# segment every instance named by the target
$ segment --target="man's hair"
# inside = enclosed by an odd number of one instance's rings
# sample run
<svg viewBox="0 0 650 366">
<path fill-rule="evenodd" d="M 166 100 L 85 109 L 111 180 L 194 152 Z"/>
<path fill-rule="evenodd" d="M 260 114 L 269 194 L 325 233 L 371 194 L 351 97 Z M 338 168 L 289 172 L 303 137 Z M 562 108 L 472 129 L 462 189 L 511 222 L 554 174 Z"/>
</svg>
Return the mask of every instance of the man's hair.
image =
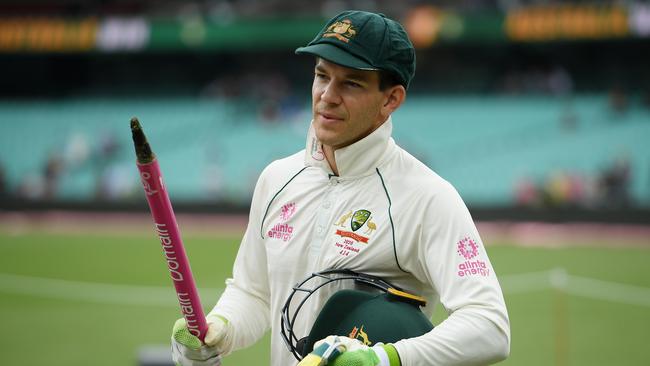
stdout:
<svg viewBox="0 0 650 366">
<path fill-rule="evenodd" d="M 398 78 L 394 73 L 384 70 L 379 70 L 379 89 L 380 91 L 384 91 L 393 86 L 401 84 Z"/>
</svg>

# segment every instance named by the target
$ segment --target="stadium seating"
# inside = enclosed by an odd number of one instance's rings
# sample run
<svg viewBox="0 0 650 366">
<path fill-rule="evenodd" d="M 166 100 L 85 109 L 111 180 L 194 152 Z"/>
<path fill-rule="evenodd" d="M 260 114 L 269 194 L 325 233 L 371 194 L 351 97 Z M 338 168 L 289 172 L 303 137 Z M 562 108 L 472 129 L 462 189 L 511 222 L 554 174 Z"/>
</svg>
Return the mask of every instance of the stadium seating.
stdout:
<svg viewBox="0 0 650 366">
<path fill-rule="evenodd" d="M 251 102 L 188 98 L 148 99 L 77 99 L 0 102 L 0 166 L 4 169 L 10 192 L 29 180 L 41 177 L 48 157 L 58 153 L 65 163 L 57 187 L 57 198 L 86 201 L 95 197 L 99 178 L 112 190 L 111 198 L 126 199 L 139 190 L 128 121 L 133 115 L 138 116 L 160 161 L 173 199 L 207 201 L 224 200 L 247 204 L 257 176 L 268 162 L 302 148 L 309 117 L 307 102 L 304 112 L 285 121 L 262 121 Z M 481 205 L 508 205 L 514 202 L 513 192 L 516 182 L 525 177 L 540 182 L 555 172 L 562 171 L 593 178 L 620 156 L 628 157 L 632 170 L 631 191 L 636 201 L 644 205 L 650 204 L 649 164 L 650 150 L 645 143 L 650 133 L 650 110 L 632 103 L 624 114 L 617 114 L 609 108 L 607 95 L 580 95 L 569 101 L 551 97 L 471 96 L 412 96 L 395 115 L 394 134 L 396 141 L 454 184 L 468 202 Z"/>
</svg>

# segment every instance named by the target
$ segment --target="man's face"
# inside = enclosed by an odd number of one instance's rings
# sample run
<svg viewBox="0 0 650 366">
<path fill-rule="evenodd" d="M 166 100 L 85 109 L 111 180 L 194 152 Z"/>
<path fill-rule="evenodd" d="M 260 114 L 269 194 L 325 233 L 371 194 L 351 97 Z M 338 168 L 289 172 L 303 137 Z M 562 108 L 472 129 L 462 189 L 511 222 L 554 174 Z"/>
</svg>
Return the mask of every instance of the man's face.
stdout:
<svg viewBox="0 0 650 366">
<path fill-rule="evenodd" d="M 317 138 L 325 145 L 337 149 L 347 146 L 367 136 L 382 124 L 388 117 L 383 106 L 387 103 L 388 94 L 379 90 L 379 73 L 375 71 L 367 71 L 352 69 L 335 64 L 319 58 L 315 67 L 315 74 L 312 89 L 313 124 Z"/>
</svg>

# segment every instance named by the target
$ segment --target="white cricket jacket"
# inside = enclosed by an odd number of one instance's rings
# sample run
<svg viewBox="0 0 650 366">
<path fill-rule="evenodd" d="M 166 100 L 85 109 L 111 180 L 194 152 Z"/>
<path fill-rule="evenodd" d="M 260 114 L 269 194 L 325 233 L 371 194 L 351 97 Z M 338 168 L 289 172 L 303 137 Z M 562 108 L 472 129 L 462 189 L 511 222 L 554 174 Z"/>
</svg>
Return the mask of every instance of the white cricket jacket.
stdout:
<svg viewBox="0 0 650 366">
<path fill-rule="evenodd" d="M 391 137 L 392 123 L 391 118 L 366 138 L 335 152 L 339 175 L 334 177 L 311 127 L 308 135 L 306 149 L 289 157 L 272 162 L 260 175 L 253 195 L 248 226 L 234 264 L 232 279 L 226 280 L 227 288 L 213 310 L 230 320 L 233 327 L 233 350 L 249 346 L 258 340 L 271 327 L 271 366 L 295 365 L 296 361 L 287 349 L 280 335 L 281 309 L 293 286 L 313 272 L 334 268 L 345 268 L 381 277 L 409 292 L 421 295 L 429 301 L 424 313 L 430 315 L 439 302 L 450 316 L 427 334 L 395 343 L 403 365 L 478 365 L 496 362 L 508 356 L 510 343 L 509 320 L 501 289 L 478 232 L 464 203 L 453 186 L 398 146 Z M 316 314 L 312 314 L 295 327 L 309 330 Z M 351 217 L 359 211 L 361 219 L 353 226 Z"/>
</svg>

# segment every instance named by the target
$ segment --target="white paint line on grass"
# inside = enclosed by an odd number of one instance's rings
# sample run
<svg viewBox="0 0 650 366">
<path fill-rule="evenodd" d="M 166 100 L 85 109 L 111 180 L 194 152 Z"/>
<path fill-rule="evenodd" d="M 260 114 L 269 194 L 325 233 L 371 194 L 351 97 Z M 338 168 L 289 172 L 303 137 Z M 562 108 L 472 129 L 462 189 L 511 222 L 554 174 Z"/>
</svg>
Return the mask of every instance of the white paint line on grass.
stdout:
<svg viewBox="0 0 650 366">
<path fill-rule="evenodd" d="M 104 304 L 114 304 L 140 306 L 179 306 L 172 286 L 143 286 L 110 284 L 74 281 L 0 273 L 0 292 L 66 300 L 90 302 Z M 650 288 L 618 283 L 571 275 L 567 275 L 564 290 L 571 295 L 632 305 L 650 307 Z M 500 276 L 499 280 L 505 294 L 517 294 L 548 290 L 552 288 L 552 278 L 554 270 Z M 205 305 L 212 306 L 211 301 L 215 301 L 222 292 L 223 288 L 200 288 L 199 292 Z"/>
<path fill-rule="evenodd" d="M 516 293 L 526 293 L 544 290 L 550 288 L 550 282 L 549 271 L 540 271 L 538 272 L 533 272 L 518 274 L 499 276 L 499 281 L 504 292 L 509 294 Z"/>
<path fill-rule="evenodd" d="M 568 286 L 567 291 L 572 295 L 607 301 L 633 305 L 650 307 L 650 288 L 643 287 L 595 279 L 585 277 L 573 276 L 569 276 Z"/>
<path fill-rule="evenodd" d="M 503 291 L 507 294 L 525 293 L 556 288 L 564 291 L 571 295 L 598 300 L 641 306 L 650 307 L 650 288 L 572 275 L 567 275 L 565 269 L 560 268 L 548 271 L 527 273 L 503 276 L 499 278 Z M 559 270 L 563 283 L 559 284 L 554 282 L 554 276 L 558 275 Z"/>
<path fill-rule="evenodd" d="M 34 277 L 10 274 L 0 274 L 0 292 L 67 300 L 73 300 L 105 304 L 113 304 L 147 306 L 178 306 L 178 301 L 171 285 L 167 287 L 123 285 L 73 281 L 68 280 Z M 223 289 L 214 289 L 204 288 L 199 290 L 202 299 L 213 298 L 215 294 L 221 293 Z"/>
</svg>

